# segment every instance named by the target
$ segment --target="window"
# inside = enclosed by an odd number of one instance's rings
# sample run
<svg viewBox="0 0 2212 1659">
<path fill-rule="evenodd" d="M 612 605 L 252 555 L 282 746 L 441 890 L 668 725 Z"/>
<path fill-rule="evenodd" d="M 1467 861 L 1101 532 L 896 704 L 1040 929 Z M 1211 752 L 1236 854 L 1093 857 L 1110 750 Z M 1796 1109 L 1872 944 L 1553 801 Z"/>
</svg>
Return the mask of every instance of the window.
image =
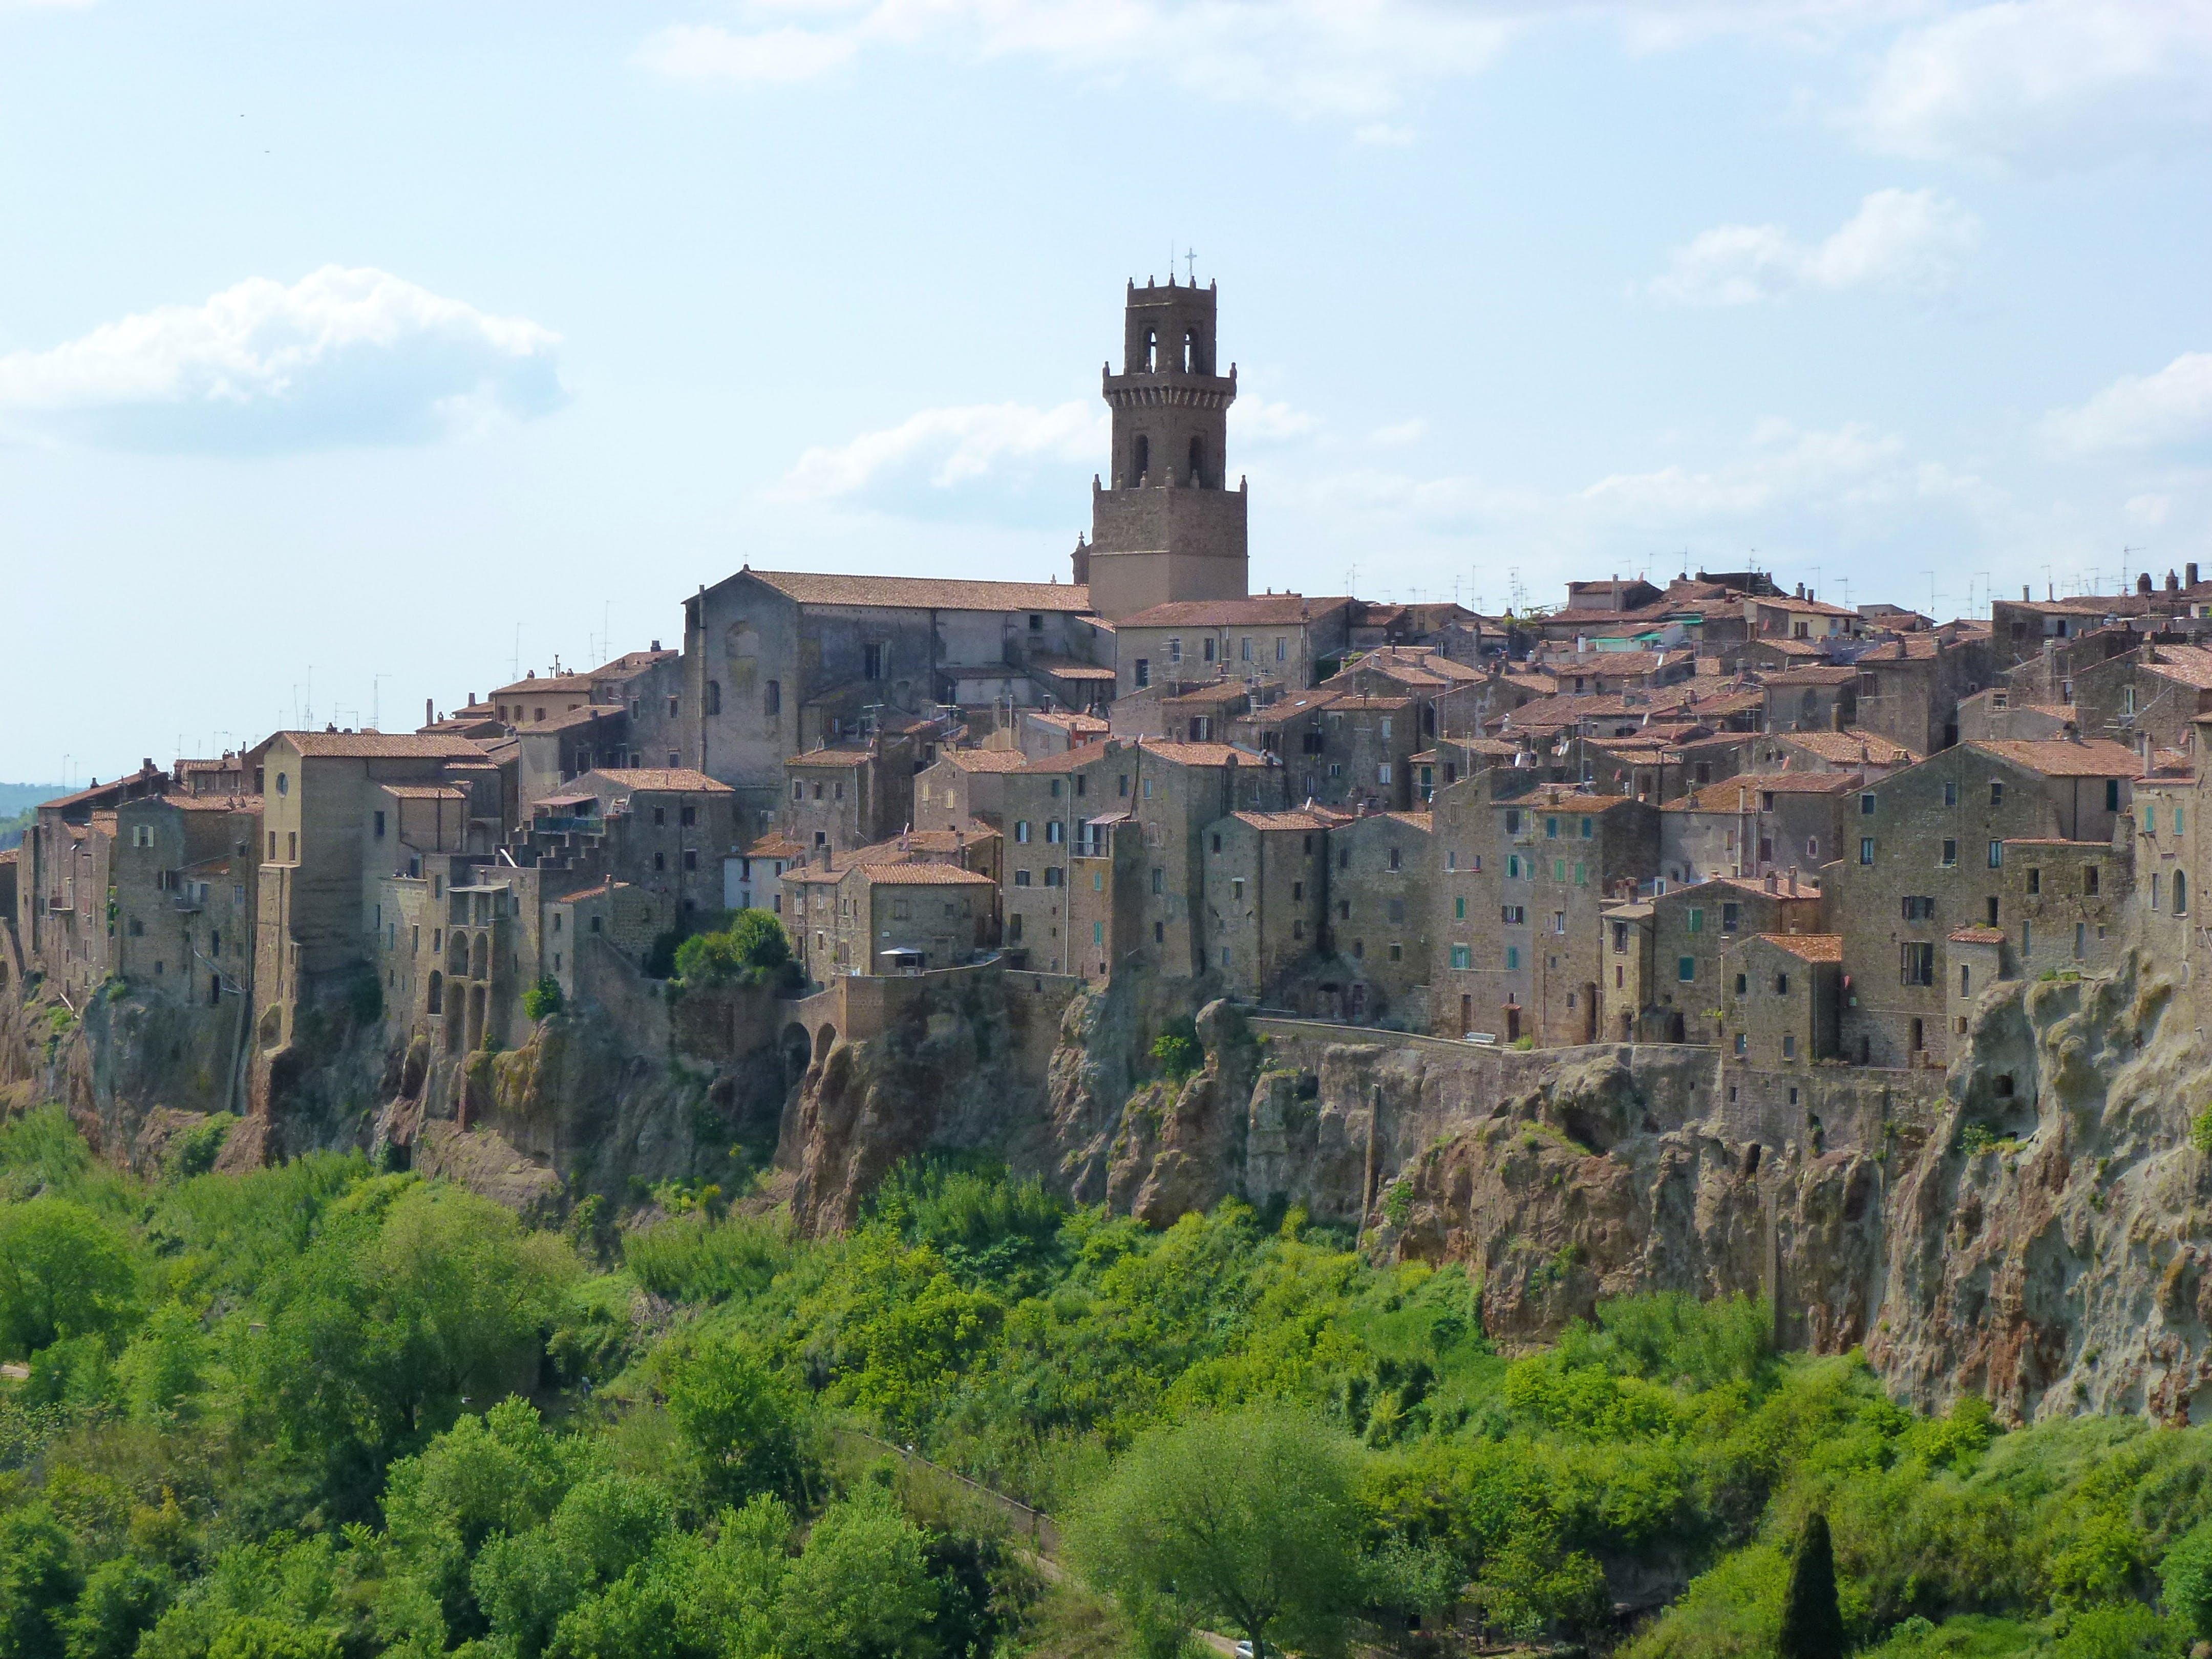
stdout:
<svg viewBox="0 0 2212 1659">
<path fill-rule="evenodd" d="M 1933 984 L 1934 946 L 1932 943 L 1906 942 L 1900 945 L 1900 983 L 1908 986 L 1929 986 Z"/>
<path fill-rule="evenodd" d="M 1501 920 L 1504 924 L 1515 926 L 1526 925 L 1525 907 L 1517 905 L 1501 906 Z"/>
<path fill-rule="evenodd" d="M 679 814 L 679 823 L 684 826 L 695 826 L 696 823 L 696 809 L 695 805 L 686 805 L 681 807 Z"/>
<path fill-rule="evenodd" d="M 653 860 L 653 867 L 656 872 L 662 872 L 665 870 L 665 854 L 662 853 L 655 853 Z"/>
<path fill-rule="evenodd" d="M 1686 955 L 1678 957 L 1677 975 L 1679 982 L 1694 982 L 1696 975 L 1696 961 L 1694 957 Z"/>
<path fill-rule="evenodd" d="M 1382 785 L 1389 785 L 1392 781 L 1392 765 L 1386 763 L 1379 765 L 1377 770 L 1377 783 Z"/>
<path fill-rule="evenodd" d="M 1287 660 L 1286 637 L 1278 636 L 1275 641 L 1275 660 L 1279 663 Z"/>
<path fill-rule="evenodd" d="M 2004 799 L 2004 783 L 1998 780 L 1991 780 L 1989 786 L 1989 805 L 1993 809 L 2002 805 Z"/>
<path fill-rule="evenodd" d="M 1045 824 L 1047 844 L 1061 844 L 1064 840 L 1064 823 L 1060 819 L 1048 820 Z"/>
<path fill-rule="evenodd" d="M 1942 842 L 1941 865 L 1945 867 L 1954 867 L 1958 861 L 1958 844 L 1956 840 L 1947 838 Z"/>
<path fill-rule="evenodd" d="M 2031 896 L 2040 895 L 2040 867 L 2030 867 L 2026 873 L 2026 892 Z"/>
<path fill-rule="evenodd" d="M 1989 867 L 1995 869 L 2002 867 L 2003 842 L 1998 840 L 1991 840 L 1988 844 L 1987 860 Z"/>
<path fill-rule="evenodd" d="M 1133 665 L 1133 685 L 1139 690 L 1150 686 L 1150 664 L 1147 659 L 1137 659 Z"/>
<path fill-rule="evenodd" d="M 1252 640 L 1248 635 L 1240 640 L 1240 659 L 1248 663 L 1253 660 Z"/>
<path fill-rule="evenodd" d="M 1388 866 L 1390 871 L 1396 872 L 1401 868 L 1401 849 L 1394 847 L 1389 849 Z"/>
<path fill-rule="evenodd" d="M 1463 895 L 1455 896 L 1454 900 L 1454 909 L 1455 920 L 1464 920 L 1466 916 L 1466 899 Z"/>
<path fill-rule="evenodd" d="M 1705 913 L 1701 908 L 1692 907 L 1687 912 L 1686 930 L 1692 934 L 1699 933 L 1703 932 Z"/>
<path fill-rule="evenodd" d="M 1559 819 L 1555 817 L 1547 817 L 1545 832 L 1547 838 L 1556 839 L 1559 834 Z"/>
<path fill-rule="evenodd" d="M 1776 975 L 1774 985 L 1774 994 L 1778 997 L 1786 997 L 1790 993 L 1790 979 L 1786 971 Z"/>
<path fill-rule="evenodd" d="M 792 799 L 795 801 L 802 800 L 804 797 L 804 792 L 805 787 L 803 781 L 794 779 L 792 785 Z"/>
<path fill-rule="evenodd" d="M 1558 935 L 1565 935 L 1567 930 L 1566 925 L 1567 920 L 1566 912 L 1558 911 L 1553 913 L 1553 933 Z"/>
<path fill-rule="evenodd" d="M 1902 901 L 1903 919 L 1907 921 L 1924 921 L 1932 920 L 1935 913 L 1935 901 L 1932 896 L 1905 896 Z"/>
<path fill-rule="evenodd" d="M 1466 945 L 1455 945 L 1449 946 L 1449 962 L 1452 969 L 1463 970 L 1471 969 L 1471 948 Z"/>
<path fill-rule="evenodd" d="M 1182 659 L 1182 649 L 1181 637 L 1171 637 L 1166 641 L 1167 655 L 1168 660 L 1172 664 L 1180 664 Z"/>
<path fill-rule="evenodd" d="M 2085 866 L 2082 870 L 2082 893 L 2084 896 L 2097 896 L 2100 891 L 2100 867 L 2094 864 Z M 2157 878 L 2154 875 L 2154 883 Z"/>
<path fill-rule="evenodd" d="M 1517 970 L 1520 964 L 1518 946 L 1509 945 L 1505 951 L 1505 967 L 1508 971 Z"/>
<path fill-rule="evenodd" d="M 1028 844 L 1030 841 L 1030 823 L 1026 820 L 1018 820 L 1015 825 L 1015 840 L 1018 844 Z"/>
<path fill-rule="evenodd" d="M 1574 866 L 1574 881 L 1578 885 L 1587 885 L 1587 876 L 1586 863 L 1578 860 Z"/>
<path fill-rule="evenodd" d="M 780 680 L 769 678 L 764 684 L 763 697 L 763 714 L 768 716 L 779 715 L 781 708 L 781 690 Z"/>
<path fill-rule="evenodd" d="M 1025 869 L 1015 871 L 1014 878 L 1014 885 L 1018 888 L 1026 888 L 1032 885 L 1032 872 Z"/>
<path fill-rule="evenodd" d="M 1241 902 L 1244 897 L 1245 878 L 1240 877 L 1231 878 L 1231 901 Z"/>
<path fill-rule="evenodd" d="M 1735 975 L 1734 983 L 1734 994 L 1740 997 L 1746 995 L 1747 991 L 1747 974 L 1739 973 Z"/>
<path fill-rule="evenodd" d="M 698 867 L 698 854 L 696 849 L 685 849 L 684 854 L 684 867 L 688 871 L 696 871 Z"/>
<path fill-rule="evenodd" d="M 1739 1057 L 1743 1057 L 1747 1054 L 1747 1042 L 1746 1034 L 1740 1032 L 1735 1035 L 1734 1041 L 1734 1052 Z M 1735 1097 L 1735 1086 L 1731 1085 L 1729 1092 L 1731 1100 Z"/>
<path fill-rule="evenodd" d="M 882 642 L 871 641 L 865 644 L 863 649 L 863 678 L 871 681 L 879 681 L 884 678 L 884 647 Z"/>
<path fill-rule="evenodd" d="M 2172 914 L 2179 917 L 2187 915 L 2187 878 L 2185 872 L 2177 870 L 2173 874 L 2172 889 Z"/>
<path fill-rule="evenodd" d="M 1509 854 L 1509 858 L 1506 875 L 1509 879 L 1517 879 L 1521 874 L 1520 861 L 1517 854 Z"/>
<path fill-rule="evenodd" d="M 2184 818 L 2185 808 L 2178 803 L 2172 808 L 2172 832 L 2178 836 L 2184 833 Z"/>
<path fill-rule="evenodd" d="M 1959 969 L 1960 988 L 1960 995 L 1963 998 L 1970 996 L 1971 977 L 1971 969 L 1968 964 L 1961 963 Z"/>
<path fill-rule="evenodd" d="M 287 860 L 295 863 L 298 862 L 298 833 L 295 831 L 287 831 Z"/>
<path fill-rule="evenodd" d="M 1955 807 L 1958 803 L 1958 787 L 1956 781 L 1946 779 L 1943 783 L 1943 805 L 1947 807 Z"/>
<path fill-rule="evenodd" d="M 2120 806 L 2120 781 L 2115 778 L 2106 780 L 2106 810 L 2109 812 L 2117 812 Z"/>
<path fill-rule="evenodd" d="M 655 826 L 665 826 L 665 807 L 657 806 L 653 809 L 653 821 Z"/>
<path fill-rule="evenodd" d="M 1215 639 L 1208 635 L 1203 641 L 1203 657 L 1205 661 L 1211 663 L 1215 659 Z"/>
<path fill-rule="evenodd" d="M 1871 837 L 1863 837 L 1860 842 L 1859 861 L 1862 866 L 1872 866 L 1875 861 L 1875 840 Z"/>
<path fill-rule="evenodd" d="M 1876 796 L 1871 793 L 1860 795 L 1860 809 L 1863 816 L 1873 816 L 1876 810 Z"/>
<path fill-rule="evenodd" d="M 1044 872 L 1044 886 L 1048 888 L 1056 888 L 1063 885 L 1064 872 L 1060 866 L 1048 866 Z"/>
<path fill-rule="evenodd" d="M 2153 872 L 2150 878 L 2148 890 L 2148 908 L 2154 912 L 2160 910 L 2161 896 L 2161 876 L 2160 872 Z"/>
<path fill-rule="evenodd" d="M 1796 1041 L 1793 1034 L 1785 1033 L 1783 1037 L 1782 1054 L 1785 1060 L 1796 1058 Z"/>
<path fill-rule="evenodd" d="M 1164 868 L 1156 866 L 1151 870 L 1151 890 L 1154 895 L 1164 894 Z"/>
<path fill-rule="evenodd" d="M 2156 808 L 2154 803 L 2146 805 L 2143 809 L 2142 817 L 2142 825 L 2145 834 L 2156 836 Z"/>
</svg>

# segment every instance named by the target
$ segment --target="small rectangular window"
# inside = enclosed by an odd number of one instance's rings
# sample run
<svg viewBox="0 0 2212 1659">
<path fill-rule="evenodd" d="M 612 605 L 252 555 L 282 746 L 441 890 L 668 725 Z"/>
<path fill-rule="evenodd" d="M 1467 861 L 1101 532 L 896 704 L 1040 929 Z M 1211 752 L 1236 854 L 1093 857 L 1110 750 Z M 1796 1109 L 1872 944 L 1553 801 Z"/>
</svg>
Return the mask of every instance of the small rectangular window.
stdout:
<svg viewBox="0 0 2212 1659">
<path fill-rule="evenodd" d="M 1873 793 L 1869 793 L 1860 795 L 1860 809 L 1863 816 L 1873 816 L 1876 810 L 1876 796 Z"/>
<path fill-rule="evenodd" d="M 1958 860 L 1958 844 L 1955 839 L 1947 839 L 1942 842 L 1940 862 L 1945 867 L 1956 866 Z"/>
<path fill-rule="evenodd" d="M 1956 781 L 1947 779 L 1943 784 L 1943 805 L 1947 807 L 1954 807 L 1958 803 L 1958 787 Z"/>
<path fill-rule="evenodd" d="M 2002 862 L 2003 843 L 1999 840 L 1990 840 L 1988 844 L 1987 859 L 1989 868 L 2002 868 Z"/>
<path fill-rule="evenodd" d="M 1678 957 L 1677 974 L 1679 982 L 1694 982 L 1696 975 L 1696 961 L 1694 957 L 1686 955 Z"/>
<path fill-rule="evenodd" d="M 1998 780 L 1992 780 L 1989 786 L 1989 804 L 1993 808 L 2002 806 L 2004 799 L 2004 783 Z"/>
<path fill-rule="evenodd" d="M 1862 866 L 1872 866 L 1875 861 L 1875 840 L 1871 837 L 1863 837 L 1860 842 L 1859 861 Z"/>
<path fill-rule="evenodd" d="M 1450 966 L 1455 969 L 1468 969 L 1471 968 L 1471 947 L 1464 945 L 1452 945 L 1450 948 Z"/>
</svg>

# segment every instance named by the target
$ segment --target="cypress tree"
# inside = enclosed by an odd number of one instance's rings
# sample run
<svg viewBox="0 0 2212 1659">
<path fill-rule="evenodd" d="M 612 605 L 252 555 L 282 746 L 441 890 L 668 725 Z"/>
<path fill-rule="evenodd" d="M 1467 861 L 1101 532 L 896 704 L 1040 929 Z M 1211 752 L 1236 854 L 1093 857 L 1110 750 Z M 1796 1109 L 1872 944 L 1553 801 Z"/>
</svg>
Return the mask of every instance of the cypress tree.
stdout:
<svg viewBox="0 0 2212 1659">
<path fill-rule="evenodd" d="M 1824 1514 L 1816 1510 L 1808 1516 L 1792 1563 L 1777 1645 L 1780 1659 L 1844 1659 L 1847 1646 L 1838 1604 L 1830 1531 Z"/>
</svg>

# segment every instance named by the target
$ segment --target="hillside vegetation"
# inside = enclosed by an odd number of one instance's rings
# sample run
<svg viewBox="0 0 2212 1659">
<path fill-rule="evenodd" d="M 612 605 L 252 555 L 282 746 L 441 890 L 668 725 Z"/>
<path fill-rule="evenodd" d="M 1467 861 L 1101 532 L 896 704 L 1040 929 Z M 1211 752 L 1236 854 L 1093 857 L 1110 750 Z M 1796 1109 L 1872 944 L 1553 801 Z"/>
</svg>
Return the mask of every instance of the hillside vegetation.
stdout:
<svg viewBox="0 0 2212 1659">
<path fill-rule="evenodd" d="M 1175 1654 L 1193 1626 L 1264 1634 L 1301 1650 L 1450 1650 L 1478 1632 L 1668 1658 L 1775 1652 L 1796 1544 L 1826 1517 L 1844 1642 L 1895 1659 L 1939 1655 L 2185 1653 L 2212 1624 L 2212 1431 L 2094 1418 L 2003 1434 L 1976 1403 L 1929 1421 L 1890 1403 L 1858 1358 L 1775 1355 L 1761 1306 L 1657 1297 L 1609 1304 L 1550 1352 L 1508 1360 L 1481 1339 L 1479 1287 L 1457 1271 L 1366 1266 L 1344 1237 L 1231 1203 L 1158 1233 L 980 1168 L 903 1168 L 850 1236 L 802 1244 L 773 1216 L 720 1214 L 719 1195 L 663 1190 L 656 1225 L 622 1231 L 586 1200 L 565 1233 L 532 1231 L 467 1192 L 331 1155 L 240 1176 L 183 1174 L 143 1184 L 106 1169 L 52 1108 L 0 1129 L 0 1354 L 28 1373 L 0 1387 L 0 1659 L 264 1659 L 458 1652 L 472 1659 Z M 1066 1536 L 1061 1560 L 1040 1562 L 1001 1507 L 891 1455 L 889 1441 L 1052 1513 Z M 219 1125 L 179 1165 L 207 1167 Z"/>
</svg>

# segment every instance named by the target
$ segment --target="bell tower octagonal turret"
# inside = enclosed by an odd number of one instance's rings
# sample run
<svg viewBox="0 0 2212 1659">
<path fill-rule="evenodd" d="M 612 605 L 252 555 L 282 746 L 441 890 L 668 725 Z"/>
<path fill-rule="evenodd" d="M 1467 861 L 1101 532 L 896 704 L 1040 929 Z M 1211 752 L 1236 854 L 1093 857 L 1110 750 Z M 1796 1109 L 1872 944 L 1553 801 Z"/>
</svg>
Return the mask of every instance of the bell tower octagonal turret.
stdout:
<svg viewBox="0 0 2212 1659">
<path fill-rule="evenodd" d="M 1174 282 L 1127 286 L 1122 372 L 1103 374 L 1102 392 L 1113 412 L 1109 483 L 1095 483 L 1092 541 L 1078 553 L 1079 579 L 1087 579 L 1095 611 L 1111 619 L 1171 600 L 1243 598 L 1249 590 L 1244 487 L 1228 488 L 1225 418 L 1237 393 L 1236 371 L 1217 374 L 1217 290 Z"/>
</svg>

